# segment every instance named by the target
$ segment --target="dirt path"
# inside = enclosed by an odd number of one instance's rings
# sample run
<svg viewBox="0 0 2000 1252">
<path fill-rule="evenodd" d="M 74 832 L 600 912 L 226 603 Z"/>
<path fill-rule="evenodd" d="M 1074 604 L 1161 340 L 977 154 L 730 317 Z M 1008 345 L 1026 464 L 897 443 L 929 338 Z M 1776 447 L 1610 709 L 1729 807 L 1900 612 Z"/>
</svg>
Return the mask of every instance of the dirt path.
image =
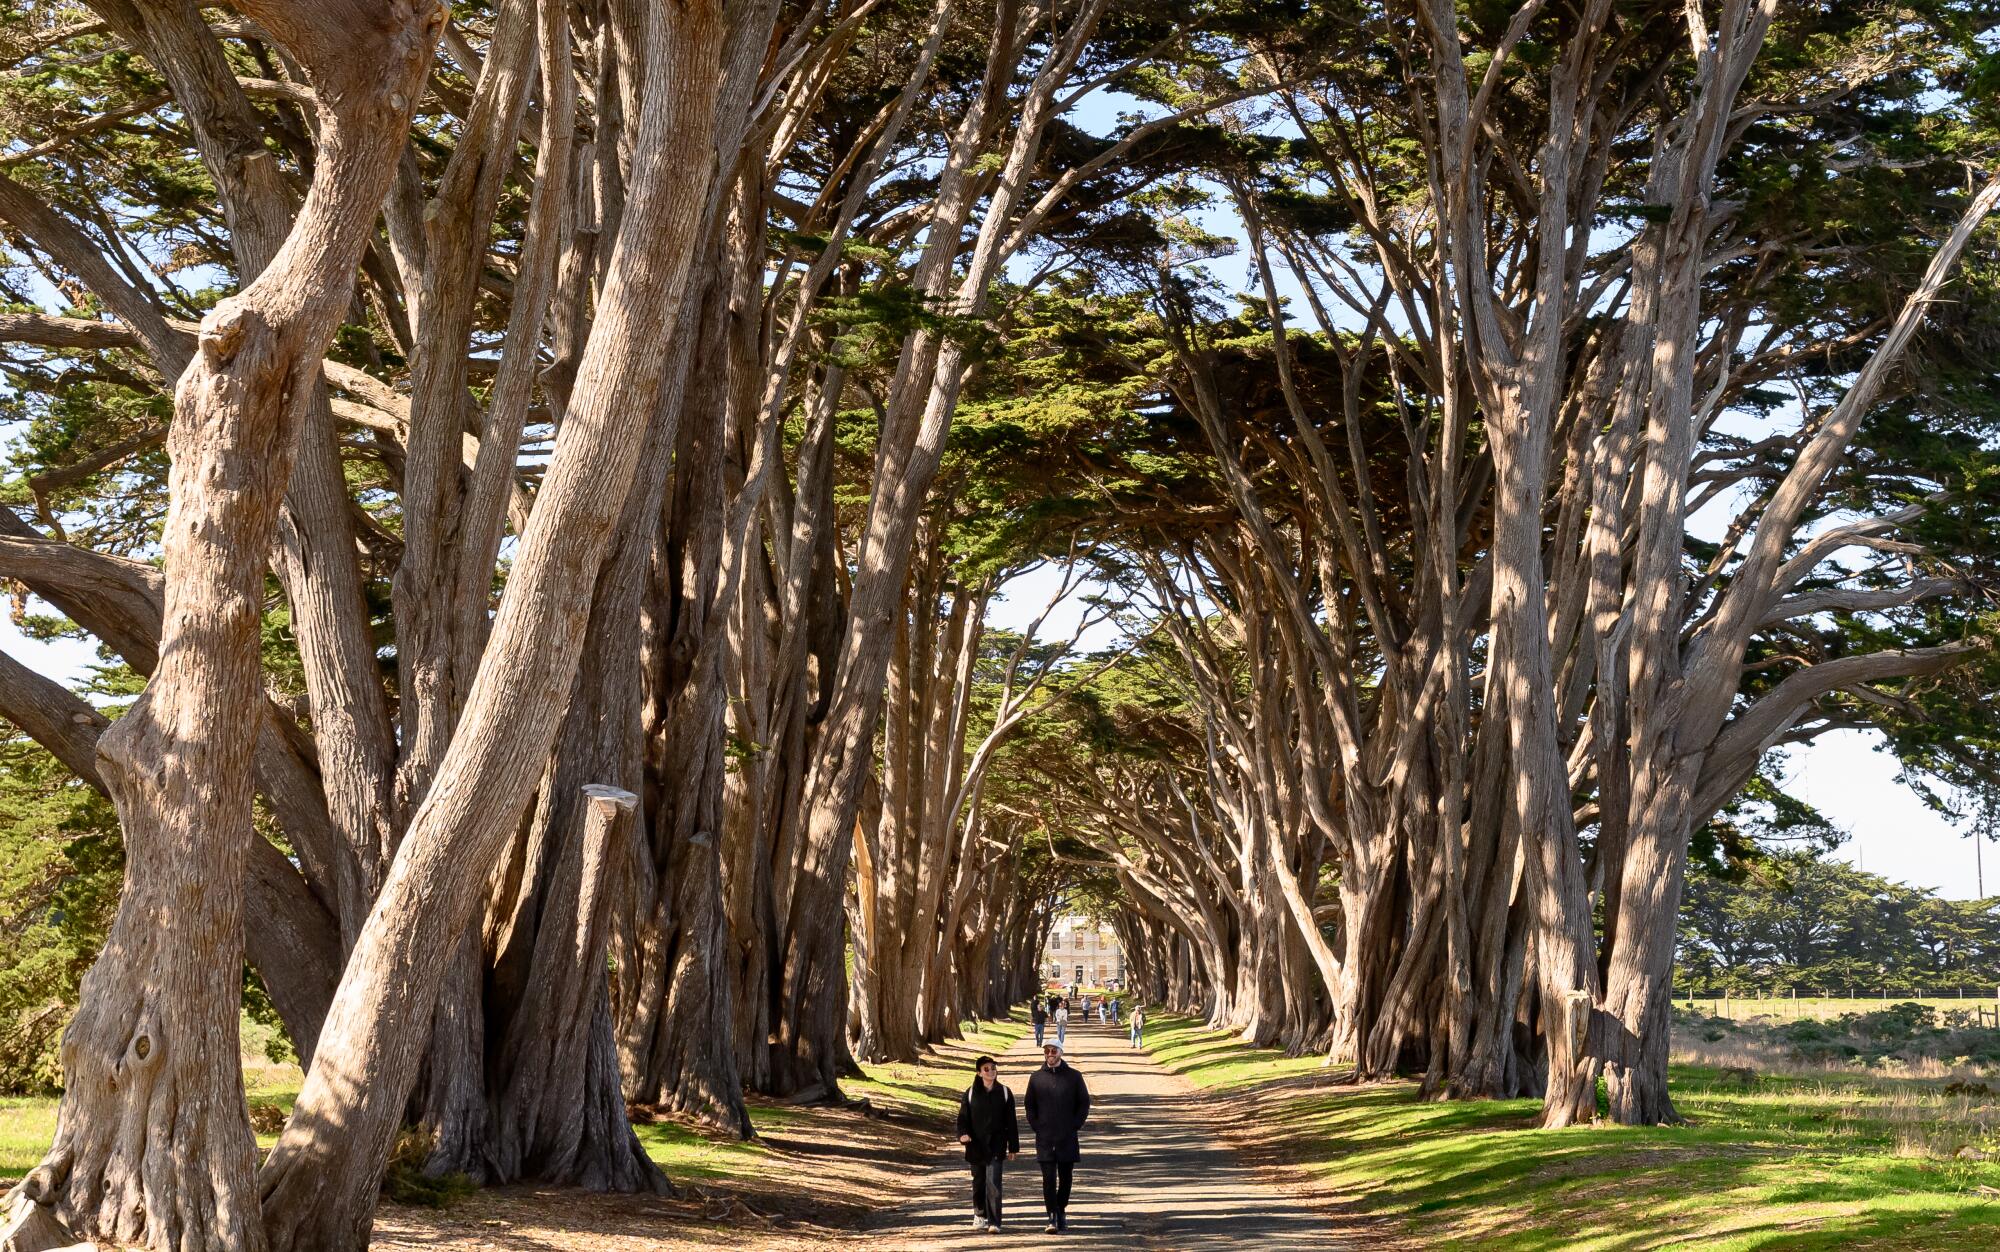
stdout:
<svg viewBox="0 0 2000 1252">
<path fill-rule="evenodd" d="M 1186 1082 L 1127 1046 L 1124 1028 L 1087 1025 L 1069 1031 L 1068 1057 L 1087 1079 L 1094 1105 L 1082 1136 L 1083 1160 L 1077 1167 L 1064 1249 L 1343 1249 L 1358 1246 L 1338 1234 L 1331 1218 L 1251 1164 L 1214 1133 L 1217 1107 Z M 1023 1119 L 1023 1155 L 1008 1164 L 1005 1183 L 1005 1234 L 974 1234 L 971 1225 L 969 1178 L 955 1147 L 940 1147 L 938 1168 L 928 1181 L 921 1201 L 874 1217 L 855 1244 L 874 1249 L 993 1249 L 1052 1246 L 1058 1239 L 1044 1234 L 1039 1172 L 1032 1158 L 1032 1137 Z M 1000 1058 L 1003 1079 L 1020 1099 L 1040 1055 L 1030 1035 Z"/>
<path fill-rule="evenodd" d="M 442 1211 L 386 1205 L 377 1213 L 374 1252 L 799 1252 L 827 1249 L 915 1252 L 937 1249 L 995 1252 L 1000 1249 L 1268 1249 L 1277 1251 L 1381 1247 L 1330 1215 L 1311 1191 L 1290 1189 L 1283 1173 L 1260 1168 L 1216 1133 L 1221 1120 L 1257 1117 L 1255 1101 L 1209 1097 L 1127 1046 L 1125 1029 L 1082 1024 L 1069 1032 L 1069 1054 L 1093 1093 L 1065 1236 L 1046 1235 L 1031 1133 L 1022 1122 L 1023 1154 L 1006 1170 L 1006 1234 L 975 1234 L 971 1227 L 969 1177 L 960 1150 L 930 1113 L 867 1116 L 853 1109 L 799 1109 L 794 1123 L 766 1129 L 762 1139 L 771 1155 L 753 1175 L 681 1178 L 683 1193 L 675 1198 L 597 1195 L 531 1187 L 486 1189 Z M 1000 1056 L 1003 1080 L 1021 1097 L 1040 1055 L 1030 1034 Z M 970 1081 L 975 1046 L 954 1040 L 925 1061 L 953 1085 Z"/>
</svg>

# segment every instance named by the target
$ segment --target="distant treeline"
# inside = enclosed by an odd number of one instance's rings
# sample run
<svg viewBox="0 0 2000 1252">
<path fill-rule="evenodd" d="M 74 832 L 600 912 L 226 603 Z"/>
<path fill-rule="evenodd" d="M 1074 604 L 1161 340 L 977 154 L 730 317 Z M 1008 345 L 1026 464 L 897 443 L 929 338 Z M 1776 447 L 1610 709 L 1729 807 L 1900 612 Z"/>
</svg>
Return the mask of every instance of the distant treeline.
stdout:
<svg viewBox="0 0 2000 1252">
<path fill-rule="evenodd" d="M 1990 987 L 2000 984 L 2000 898 L 1951 901 L 1807 851 L 1776 853 L 1725 872 L 1691 864 L 1682 912 L 1675 990 L 1845 994 L 1852 988 L 1918 991 Z"/>
</svg>

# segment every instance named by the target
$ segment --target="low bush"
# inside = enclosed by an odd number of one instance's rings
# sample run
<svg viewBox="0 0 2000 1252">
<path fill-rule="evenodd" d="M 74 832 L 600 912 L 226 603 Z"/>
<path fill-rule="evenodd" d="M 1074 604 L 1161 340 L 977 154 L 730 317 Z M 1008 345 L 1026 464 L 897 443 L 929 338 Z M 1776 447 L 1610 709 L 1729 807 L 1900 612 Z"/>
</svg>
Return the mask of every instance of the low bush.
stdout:
<svg viewBox="0 0 2000 1252">
<path fill-rule="evenodd" d="M 1911 1066 L 1927 1062 L 1981 1066 L 2000 1065 L 2000 1030 L 1979 1025 L 1972 1014 L 1938 1010 L 1911 1001 L 1868 1012 L 1847 1013 L 1828 1021 L 1802 1020 L 1765 1027 L 1773 1039 L 1785 1045 L 1796 1059 L 1816 1063 L 1848 1061 L 1877 1066 L 1893 1062 Z M 1760 1029 L 1755 1023 L 1745 1029 Z"/>
</svg>

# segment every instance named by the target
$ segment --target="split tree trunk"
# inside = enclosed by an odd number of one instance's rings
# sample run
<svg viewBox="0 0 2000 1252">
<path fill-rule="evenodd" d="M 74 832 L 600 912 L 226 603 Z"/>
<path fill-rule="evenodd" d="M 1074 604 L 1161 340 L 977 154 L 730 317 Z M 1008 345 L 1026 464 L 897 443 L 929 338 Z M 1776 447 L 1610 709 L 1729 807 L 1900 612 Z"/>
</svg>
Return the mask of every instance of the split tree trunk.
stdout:
<svg viewBox="0 0 2000 1252">
<path fill-rule="evenodd" d="M 205 319 L 198 354 L 177 387 L 164 552 L 166 587 L 159 665 L 140 700 L 99 742 L 100 772 L 120 812 L 128 854 L 125 891 L 101 956 L 85 978 L 78 1014 L 64 1039 L 65 1089 L 54 1144 L 22 1188 L 80 1236 L 159 1248 L 262 1249 L 253 1142 L 238 1071 L 242 886 L 251 830 L 251 771 L 264 691 L 259 651 L 264 572 L 307 398 L 318 386 L 319 362 L 347 306 L 357 262 L 377 214 L 444 16 L 429 0 L 323 6 L 246 0 L 242 8 L 306 66 L 320 102 L 321 148 L 310 193 L 289 238 L 256 281 Z"/>
<path fill-rule="evenodd" d="M 583 643 L 592 587 L 632 480 L 644 425 L 654 414 L 663 354 L 704 216 L 714 162 L 714 111 L 725 22 L 719 5 L 697 1 L 633 14 L 640 108 L 631 187 L 606 283 L 563 426 L 467 704 L 351 958 L 322 1035 L 321 1054 L 261 1178 L 272 1239 L 278 1249 L 356 1249 L 367 1242 L 375 1196 L 421 1052 L 421 1030 L 439 992 L 442 970 L 424 958 L 458 939 L 485 895 L 486 880 L 463 867 L 491 864 L 520 817 L 550 750 Z"/>
<path fill-rule="evenodd" d="M 581 802 L 557 808 L 567 834 L 535 922 L 529 966 L 497 1059 L 498 1087 L 494 1094 L 491 1146 L 498 1176 L 603 1191 L 668 1191 L 668 1182 L 633 1133 L 625 1108 L 607 1000 L 605 955 L 614 899 L 630 887 L 624 878 L 639 815 L 638 796 L 616 787 L 593 784 L 582 788 Z"/>
</svg>

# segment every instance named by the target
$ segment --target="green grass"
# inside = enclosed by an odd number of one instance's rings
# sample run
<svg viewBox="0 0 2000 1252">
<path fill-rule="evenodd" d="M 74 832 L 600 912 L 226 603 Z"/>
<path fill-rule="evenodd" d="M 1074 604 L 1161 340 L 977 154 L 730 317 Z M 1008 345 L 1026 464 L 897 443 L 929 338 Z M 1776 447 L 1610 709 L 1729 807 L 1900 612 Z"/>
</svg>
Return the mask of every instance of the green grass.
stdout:
<svg viewBox="0 0 2000 1252">
<path fill-rule="evenodd" d="M 758 1174 L 771 1167 L 771 1148 L 762 1142 L 712 1138 L 679 1123 L 664 1121 L 636 1125 L 635 1131 L 649 1155 L 672 1177 L 714 1180 Z M 905 1065 L 864 1066 L 867 1077 L 842 1083 L 845 1093 L 918 1115 L 949 1116 L 954 1110 L 970 1066 L 940 1059 Z M 54 1097 L 0 1097 L 0 1179 L 15 1179 L 38 1164 L 54 1135 L 58 1100 Z M 276 1105 L 289 1114 L 303 1077 L 295 1066 L 269 1064 L 260 1056 L 246 1062 L 246 1093 L 251 1105 Z M 968 1025 L 960 1048 L 998 1053 L 1029 1032 L 1025 1010 L 1017 1010 L 1006 1020 Z M 813 1120 L 812 1110 L 751 1100 L 752 1124 L 761 1132 L 782 1133 Z M 276 1134 L 259 1134 L 259 1147 L 270 1148 Z"/>
<path fill-rule="evenodd" d="M 1165 1067 L 1203 1088 L 1227 1091 L 1247 1087 L 1278 1078 L 1323 1068 L 1321 1055 L 1313 1054 L 1292 1058 L 1277 1050 L 1252 1048 L 1243 1044 L 1232 1031 L 1207 1029 L 1198 1019 L 1148 1012 L 1145 1030 L 1145 1051 Z"/>
<path fill-rule="evenodd" d="M 1719 1080 L 1719 1071 L 1677 1066 L 1673 1074 L 1675 1101 L 1690 1125 L 1657 1128 L 1581 1127 L 1555 1132 L 1535 1131 L 1536 1100 L 1423 1102 L 1412 1083 L 1305 1089 L 1258 1113 L 1260 1123 L 1283 1127 L 1285 1153 L 1340 1190 L 1357 1214 L 1382 1221 L 1387 1232 L 1424 1248 L 1598 1252 L 1697 1247 L 1718 1252 L 1746 1249 L 1918 1249 L 2000 1244 L 2000 1162 L 1958 1155 L 2000 1156 L 2000 1109 L 1941 1094 L 1940 1083 L 1863 1077 L 1762 1077 L 1750 1088 Z M 1318 1065 L 1318 1058 L 1286 1058 L 1180 1019 L 1163 1018 L 1147 1049 L 1200 1085 L 1237 1091 Z"/>
<path fill-rule="evenodd" d="M 757 1174 L 770 1167 L 771 1147 L 761 1141 L 711 1137 L 679 1123 L 662 1121 L 634 1125 L 634 1130 L 648 1156 L 674 1179 L 715 1180 Z M 760 1131 L 776 1129 L 788 1110 L 754 1104 L 750 1110 L 753 1124 Z"/>
<path fill-rule="evenodd" d="M 872 1103 L 919 1115 L 948 1116 L 955 1112 L 960 1094 L 971 1080 L 970 1056 L 982 1053 L 998 1055 L 1031 1031 L 1025 1007 L 1017 1007 L 1004 1019 L 979 1023 L 961 1023 L 963 1037 L 952 1046 L 969 1054 L 963 1065 L 929 1058 L 913 1063 L 863 1064 L 864 1078 L 843 1080 L 842 1087 L 849 1095 L 868 1098 Z"/>
<path fill-rule="evenodd" d="M 18 1178 L 37 1164 L 54 1136 L 57 1103 L 53 1098 L 33 1097 L 0 1097 L 0 1179 Z"/>
</svg>

